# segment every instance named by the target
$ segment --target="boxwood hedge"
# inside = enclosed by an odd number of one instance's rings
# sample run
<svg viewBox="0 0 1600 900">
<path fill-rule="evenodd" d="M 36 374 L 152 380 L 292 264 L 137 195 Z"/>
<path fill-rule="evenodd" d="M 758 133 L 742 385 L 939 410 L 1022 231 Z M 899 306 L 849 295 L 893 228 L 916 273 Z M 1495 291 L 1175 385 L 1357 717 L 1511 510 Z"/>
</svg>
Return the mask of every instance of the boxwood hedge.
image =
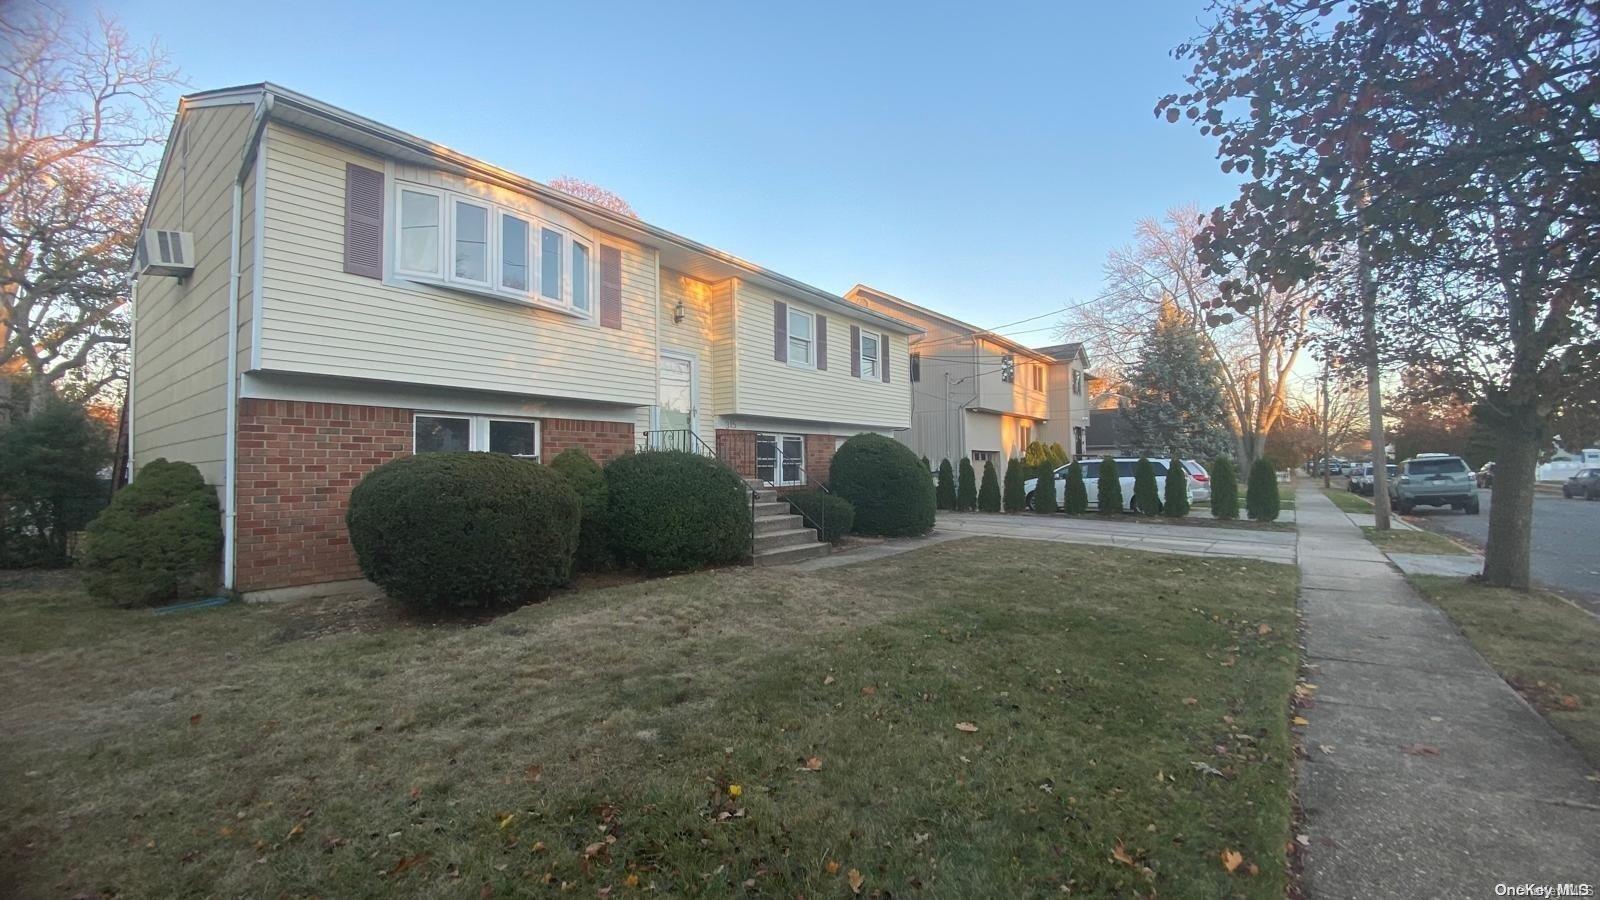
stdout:
<svg viewBox="0 0 1600 900">
<path fill-rule="evenodd" d="M 849 438 L 837 451 L 829 468 L 832 492 L 850 502 L 855 510 L 854 530 L 858 533 L 890 536 L 921 535 L 933 529 L 935 520 L 934 485 L 915 453 L 899 442 L 884 435 L 865 433 Z"/>
<path fill-rule="evenodd" d="M 741 560 L 750 547 L 751 514 L 746 488 L 732 468 L 715 459 L 682 451 L 649 451 L 616 458 L 605 467 L 612 549 L 620 560 L 651 572 L 676 571 Z"/>
</svg>

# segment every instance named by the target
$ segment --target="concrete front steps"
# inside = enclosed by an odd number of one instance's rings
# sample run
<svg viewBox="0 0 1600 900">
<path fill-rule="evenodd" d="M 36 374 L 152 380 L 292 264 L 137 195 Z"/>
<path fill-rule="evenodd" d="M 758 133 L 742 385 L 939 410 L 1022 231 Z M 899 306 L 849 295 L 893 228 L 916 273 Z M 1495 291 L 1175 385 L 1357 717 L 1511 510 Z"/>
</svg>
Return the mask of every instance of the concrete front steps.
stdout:
<svg viewBox="0 0 1600 900">
<path fill-rule="evenodd" d="M 792 512 L 788 501 L 781 500 L 774 489 L 762 487 L 756 482 L 747 481 L 755 492 L 755 534 L 753 564 L 760 566 L 788 564 L 827 555 L 831 549 L 829 544 L 819 541 L 815 529 L 805 524 L 803 517 Z"/>
</svg>

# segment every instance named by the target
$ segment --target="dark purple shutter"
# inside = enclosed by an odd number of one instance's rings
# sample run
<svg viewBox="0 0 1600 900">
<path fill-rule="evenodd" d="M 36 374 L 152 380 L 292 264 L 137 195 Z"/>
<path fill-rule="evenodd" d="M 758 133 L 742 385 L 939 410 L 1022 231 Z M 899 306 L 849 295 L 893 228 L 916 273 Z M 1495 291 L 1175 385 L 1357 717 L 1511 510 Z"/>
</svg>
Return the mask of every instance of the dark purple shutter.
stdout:
<svg viewBox="0 0 1600 900">
<path fill-rule="evenodd" d="M 383 212 L 384 176 L 382 172 L 347 163 L 346 173 L 345 202 L 344 272 L 372 278 L 382 278 Z"/>
<path fill-rule="evenodd" d="M 788 309 L 787 304 L 781 301 L 774 301 L 774 357 L 777 362 L 788 362 L 788 343 L 787 320 Z"/>
<path fill-rule="evenodd" d="M 882 382 L 886 384 L 891 382 L 889 362 L 890 357 L 889 348 L 889 340 L 886 333 L 880 332 L 878 336 L 879 350 L 879 364 Z"/>
<path fill-rule="evenodd" d="M 619 248 L 602 245 L 599 249 L 600 273 L 599 321 L 602 327 L 617 329 L 622 329 L 621 280 L 621 252 Z"/>
<path fill-rule="evenodd" d="M 861 368 L 860 341 L 861 329 L 856 325 L 851 325 L 851 376 L 860 378 L 861 373 Z"/>
<path fill-rule="evenodd" d="M 827 370 L 827 318 L 820 313 L 815 316 L 816 326 L 815 338 L 816 350 L 815 357 L 817 370 Z"/>
</svg>

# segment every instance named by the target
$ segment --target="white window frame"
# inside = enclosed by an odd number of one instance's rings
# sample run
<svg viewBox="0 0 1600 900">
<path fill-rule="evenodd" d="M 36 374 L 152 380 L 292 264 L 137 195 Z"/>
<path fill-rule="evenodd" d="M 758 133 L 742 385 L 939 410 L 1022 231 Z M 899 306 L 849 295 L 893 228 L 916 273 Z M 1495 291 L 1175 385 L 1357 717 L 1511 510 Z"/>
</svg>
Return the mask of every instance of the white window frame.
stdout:
<svg viewBox="0 0 1600 900">
<path fill-rule="evenodd" d="M 395 273 L 410 278 L 442 282 L 445 272 L 445 246 L 449 240 L 448 211 L 449 201 L 444 192 L 420 185 L 399 184 L 395 196 L 394 237 L 393 235 Z M 437 226 L 438 241 L 436 247 L 434 271 L 409 270 L 403 267 L 404 194 L 409 193 L 431 196 L 438 201 L 439 219 Z"/>
<path fill-rule="evenodd" d="M 861 330 L 857 350 L 860 360 L 860 373 L 859 377 L 863 380 L 877 381 L 881 379 L 881 370 L 884 341 L 881 333 Z M 875 355 L 870 358 L 872 362 L 872 368 L 869 374 L 867 364 L 869 358 L 865 352 L 867 339 L 874 341 Z"/>
<path fill-rule="evenodd" d="M 494 284 L 497 291 L 520 298 L 532 298 L 537 275 L 535 255 L 532 237 L 537 231 L 537 224 L 531 216 L 503 208 L 495 210 L 494 221 Z M 527 234 L 523 242 L 526 287 L 521 289 L 508 286 L 504 282 L 504 236 L 505 222 L 508 218 L 517 220 L 526 228 Z"/>
<path fill-rule="evenodd" d="M 516 458 L 540 459 L 542 455 L 542 421 L 534 418 L 498 415 L 486 415 L 433 411 L 417 411 L 413 416 L 413 455 L 417 455 L 417 432 L 418 420 L 425 417 L 468 421 L 468 452 L 489 452 L 490 440 L 490 423 L 497 422 L 527 423 L 534 425 L 534 438 L 535 452 L 531 457 L 517 454 Z"/>
<path fill-rule="evenodd" d="M 390 198 L 394 211 L 386 238 L 394 263 L 391 269 L 393 282 L 413 282 L 511 302 L 540 309 L 551 310 L 593 324 L 596 320 L 598 304 L 598 243 L 593 236 L 543 218 L 523 208 L 508 206 L 470 194 L 396 179 Z M 401 201 L 405 192 L 434 197 L 439 202 L 440 218 L 435 272 L 408 270 L 401 265 L 402 219 Z M 485 209 L 490 218 L 488 236 L 487 280 L 481 281 L 456 276 L 454 257 L 457 203 Z M 529 269 L 527 290 L 519 290 L 503 285 L 502 234 L 504 217 L 514 218 L 528 225 L 527 261 Z M 554 298 L 544 296 L 542 232 L 551 231 L 560 237 L 561 283 Z M 574 306 L 571 249 L 575 241 L 587 249 L 587 308 Z"/>
<path fill-rule="evenodd" d="M 805 436 L 801 434 L 768 432 L 758 432 L 756 438 L 758 445 L 762 438 L 772 438 L 775 450 L 774 463 L 774 479 L 769 483 L 776 487 L 788 487 L 806 484 L 806 474 L 804 470 L 805 448 Z M 800 448 L 797 460 L 797 478 L 792 480 L 784 478 L 784 465 L 787 455 L 784 450 L 784 443 L 792 439 L 799 442 Z M 757 475 L 759 479 L 759 450 L 756 457 Z"/>
<path fill-rule="evenodd" d="M 789 367 L 815 370 L 817 357 L 816 322 L 815 314 L 806 310 L 798 309 L 792 305 L 788 307 L 786 323 L 786 356 Z M 799 339 L 805 341 L 807 350 L 807 359 L 803 361 L 796 361 L 794 352 L 795 332 L 793 325 L 796 315 L 807 319 L 809 337 Z"/>
<path fill-rule="evenodd" d="M 596 258 L 595 246 L 593 242 L 573 234 L 567 234 L 566 265 L 565 271 L 568 287 L 567 294 L 569 303 L 574 311 L 587 316 L 592 314 L 596 306 L 595 299 L 596 272 L 594 267 Z M 584 269 L 586 289 L 583 306 L 577 305 L 576 280 L 573 276 L 579 270 L 575 258 L 575 249 L 580 246 L 584 249 L 586 258 Z"/>
<path fill-rule="evenodd" d="M 447 281 L 457 284 L 489 289 L 494 285 L 499 253 L 496 246 L 498 211 L 493 205 L 458 195 L 451 195 L 449 199 L 449 239 L 446 259 L 449 264 Z M 456 255 L 458 212 L 463 205 L 483 210 L 485 219 L 484 240 L 484 279 L 476 280 L 461 276 L 456 269 Z"/>
</svg>

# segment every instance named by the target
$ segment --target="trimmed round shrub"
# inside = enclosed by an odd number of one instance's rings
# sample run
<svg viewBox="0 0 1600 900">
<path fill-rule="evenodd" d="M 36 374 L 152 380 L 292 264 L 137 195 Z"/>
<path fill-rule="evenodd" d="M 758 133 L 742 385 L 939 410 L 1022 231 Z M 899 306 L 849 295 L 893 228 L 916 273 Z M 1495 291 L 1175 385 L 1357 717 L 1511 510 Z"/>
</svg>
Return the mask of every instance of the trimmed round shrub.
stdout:
<svg viewBox="0 0 1600 900">
<path fill-rule="evenodd" d="M 1278 518 L 1280 511 L 1280 497 L 1276 474 L 1271 461 L 1265 458 L 1260 458 L 1251 466 L 1246 495 L 1246 507 L 1248 516 L 1251 520 L 1271 522 Z"/>
<path fill-rule="evenodd" d="M 678 571 L 743 559 L 750 549 L 751 511 L 744 483 L 732 469 L 715 459 L 683 451 L 668 450 L 625 455 L 610 462 L 604 469 L 609 494 L 608 513 L 613 551 L 620 560 L 650 572 Z"/>
<path fill-rule="evenodd" d="M 1167 517 L 1180 518 L 1187 516 L 1190 509 L 1188 490 L 1188 476 L 1181 459 L 1175 457 L 1170 460 L 1164 487 L 1164 501 L 1163 512 Z"/>
<path fill-rule="evenodd" d="M 85 588 L 93 596 L 125 607 L 202 597 L 215 587 L 223 538 L 218 495 L 192 464 L 158 459 L 145 464 L 132 482 L 114 495 L 109 506 L 89 524 L 83 561 Z"/>
<path fill-rule="evenodd" d="M 362 573 L 391 597 L 419 609 L 472 608 L 521 603 L 568 582 L 579 537 L 580 498 L 559 473 L 541 464 L 501 454 L 474 452 L 440 452 L 400 458 L 384 464 L 367 474 L 352 492 L 346 515 L 347 530 Z"/>
<path fill-rule="evenodd" d="M 1134 510 L 1137 514 L 1148 516 L 1157 515 L 1160 510 L 1160 496 L 1153 464 L 1148 457 L 1141 456 L 1135 467 L 1135 478 L 1133 504 Z"/>
<path fill-rule="evenodd" d="M 835 495 L 819 491 L 789 493 L 785 498 L 795 510 L 805 516 L 807 526 L 821 525 L 821 539 L 829 543 L 836 543 L 852 531 L 856 511 L 850 502 Z"/>
<path fill-rule="evenodd" d="M 1228 520 L 1236 519 L 1238 514 L 1238 493 L 1236 472 L 1231 459 L 1225 456 L 1217 456 L 1210 467 L 1211 484 L 1212 488 L 1211 501 L 1212 514 L 1214 518 Z"/>
<path fill-rule="evenodd" d="M 921 535 L 933 529 L 935 520 L 934 486 L 912 451 L 891 437 L 864 432 L 848 439 L 834 456 L 830 468 L 833 493 L 849 501 L 855 507 L 855 533 L 889 536 Z"/>
<path fill-rule="evenodd" d="M 970 460 L 964 457 L 960 461 L 958 472 L 958 481 L 956 503 L 956 509 L 960 511 L 973 511 L 977 505 L 977 491 L 975 470 Z"/>
<path fill-rule="evenodd" d="M 1002 497 L 999 479 L 994 464 L 992 460 L 986 460 L 984 467 L 981 483 L 977 496 L 977 507 L 979 511 L 997 513 L 1001 511 L 1002 505 Z"/>
<path fill-rule="evenodd" d="M 937 510 L 956 510 L 957 502 L 954 471 L 949 459 L 943 459 L 940 464 L 937 475 L 936 500 Z"/>
<path fill-rule="evenodd" d="M 612 565 L 611 540 L 608 523 L 608 491 L 604 474 L 600 466 L 581 448 L 569 448 L 552 459 L 548 465 L 566 480 L 578 496 L 580 507 L 580 531 L 574 563 L 579 571 L 603 571 Z"/>
</svg>

